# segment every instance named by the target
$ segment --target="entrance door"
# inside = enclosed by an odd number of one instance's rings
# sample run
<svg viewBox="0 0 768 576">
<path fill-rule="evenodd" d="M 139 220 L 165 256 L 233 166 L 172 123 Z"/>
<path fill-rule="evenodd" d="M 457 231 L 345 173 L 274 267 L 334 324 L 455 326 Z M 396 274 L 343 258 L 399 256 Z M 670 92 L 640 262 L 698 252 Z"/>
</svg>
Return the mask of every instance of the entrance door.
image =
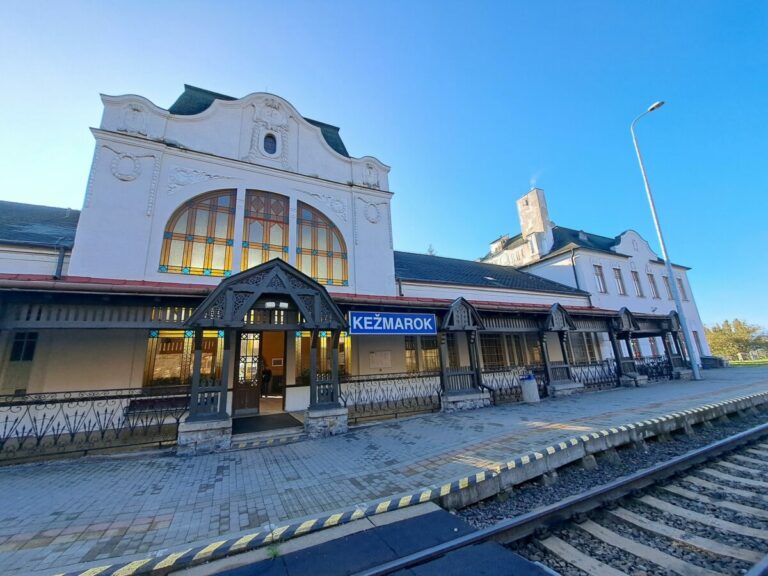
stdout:
<svg viewBox="0 0 768 576">
<path fill-rule="evenodd" d="M 238 344 L 238 370 L 235 376 L 233 400 L 233 416 L 243 416 L 257 414 L 259 410 L 259 403 L 261 388 L 263 361 L 261 354 L 261 333 L 241 332 Z"/>
</svg>

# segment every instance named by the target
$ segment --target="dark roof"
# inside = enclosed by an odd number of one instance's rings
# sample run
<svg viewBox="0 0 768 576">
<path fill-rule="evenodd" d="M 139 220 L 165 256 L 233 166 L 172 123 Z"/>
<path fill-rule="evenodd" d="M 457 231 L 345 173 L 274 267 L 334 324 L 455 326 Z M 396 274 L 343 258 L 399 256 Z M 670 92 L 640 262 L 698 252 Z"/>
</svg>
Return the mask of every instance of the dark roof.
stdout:
<svg viewBox="0 0 768 576">
<path fill-rule="evenodd" d="M 202 112 L 209 108 L 215 99 L 230 101 L 236 100 L 236 98 L 185 84 L 185 90 L 168 110 L 173 115 L 194 115 Z M 339 127 L 307 118 L 303 118 L 308 122 L 319 128 L 326 142 L 331 148 L 342 156 L 349 157 L 348 152 L 339 134 Z"/>
<path fill-rule="evenodd" d="M 399 280 L 452 284 L 458 285 L 529 291 L 577 294 L 587 294 L 580 290 L 521 271 L 513 267 L 423 254 L 394 251 L 395 276 Z"/>
<path fill-rule="evenodd" d="M 554 226 L 552 230 L 553 234 L 553 246 L 550 252 L 545 256 L 549 257 L 564 250 L 569 250 L 572 248 L 583 248 L 591 250 L 616 254 L 611 248 L 618 243 L 618 238 L 611 238 L 564 227 L 560 226 Z M 503 249 L 510 249 L 525 243 L 521 233 L 508 239 L 503 245 Z"/>
<path fill-rule="evenodd" d="M 0 243 L 7 244 L 55 247 L 64 246 L 70 248 L 73 244 L 80 211 L 67 208 L 59 208 L 4 201 L 0 201 Z"/>
</svg>

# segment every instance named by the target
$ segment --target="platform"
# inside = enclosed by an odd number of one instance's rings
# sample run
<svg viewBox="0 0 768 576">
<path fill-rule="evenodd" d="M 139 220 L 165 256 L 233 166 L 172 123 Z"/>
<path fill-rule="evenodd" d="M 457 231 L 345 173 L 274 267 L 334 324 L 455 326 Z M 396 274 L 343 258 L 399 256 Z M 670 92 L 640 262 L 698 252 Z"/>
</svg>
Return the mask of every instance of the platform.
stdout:
<svg viewBox="0 0 768 576">
<path fill-rule="evenodd" d="M 647 388 L 624 388 L 545 400 L 537 404 L 514 404 L 449 414 L 439 413 L 351 429 L 348 435 L 251 450 L 246 449 L 189 458 L 152 454 L 112 457 L 91 457 L 70 461 L 12 466 L 0 469 L 0 486 L 5 500 L 0 516 L 0 572 L 4 574 L 49 574 L 126 561 L 245 533 L 269 524 L 273 526 L 345 510 L 491 468 L 516 456 L 555 443 L 572 436 L 751 394 L 768 392 L 768 367 L 718 369 L 704 372 L 706 380 L 651 383 Z"/>
</svg>

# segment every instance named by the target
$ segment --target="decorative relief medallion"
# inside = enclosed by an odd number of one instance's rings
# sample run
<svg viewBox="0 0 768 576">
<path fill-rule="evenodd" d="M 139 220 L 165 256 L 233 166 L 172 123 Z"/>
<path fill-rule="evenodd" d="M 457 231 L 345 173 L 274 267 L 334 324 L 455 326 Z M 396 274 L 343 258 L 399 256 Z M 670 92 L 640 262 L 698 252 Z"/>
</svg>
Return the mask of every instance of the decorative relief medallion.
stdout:
<svg viewBox="0 0 768 576">
<path fill-rule="evenodd" d="M 231 177 L 218 175 L 195 169 L 189 169 L 176 167 L 172 172 L 168 181 L 168 193 L 172 194 L 178 189 L 193 184 L 210 180 L 227 179 L 231 179 Z"/>
<path fill-rule="evenodd" d="M 119 180 L 126 182 L 131 182 L 140 176 L 142 171 L 142 164 L 140 160 L 146 158 L 155 158 L 154 154 L 135 155 L 133 154 L 119 151 L 106 145 L 101 146 L 111 151 L 114 155 L 110 166 L 112 175 Z"/>
<path fill-rule="evenodd" d="M 323 194 L 310 192 L 299 189 L 295 189 L 324 203 L 345 222 L 347 221 L 347 206 L 343 201 L 329 194 Z"/>
<path fill-rule="evenodd" d="M 361 196 L 357 196 L 357 199 L 364 203 L 363 214 L 368 222 L 375 225 L 381 221 L 383 211 L 381 207 L 386 205 L 386 202 L 370 202 Z"/>
<path fill-rule="evenodd" d="M 122 123 L 117 129 L 118 131 L 147 136 L 146 123 L 146 112 L 144 107 L 137 103 L 129 103 L 124 107 L 122 119 Z"/>
<path fill-rule="evenodd" d="M 378 171 L 372 162 L 366 162 L 365 167 L 363 178 L 363 182 L 365 186 L 378 189 L 380 188 Z"/>
<path fill-rule="evenodd" d="M 113 176 L 122 181 L 131 181 L 136 179 L 141 173 L 141 164 L 135 156 L 125 153 L 127 154 L 116 155 L 113 159 L 111 165 L 111 169 Z"/>
</svg>

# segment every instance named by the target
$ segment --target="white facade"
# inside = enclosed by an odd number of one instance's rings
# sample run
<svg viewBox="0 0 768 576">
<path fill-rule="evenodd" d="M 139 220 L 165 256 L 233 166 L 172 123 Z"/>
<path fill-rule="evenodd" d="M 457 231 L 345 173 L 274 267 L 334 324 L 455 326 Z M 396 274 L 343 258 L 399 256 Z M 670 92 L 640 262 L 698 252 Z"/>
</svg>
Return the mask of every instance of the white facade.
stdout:
<svg viewBox="0 0 768 576">
<path fill-rule="evenodd" d="M 492 243 L 489 255 L 484 258 L 485 262 L 520 266 L 524 271 L 589 292 L 592 307 L 618 311 L 625 307 L 634 313 L 665 315 L 676 309 L 673 298 L 665 283 L 667 272 L 664 264 L 645 239 L 633 230 L 627 230 L 613 240 L 602 237 L 603 247 L 592 246 L 595 236 L 574 230 L 573 241 L 557 243 L 559 230 L 549 219 L 543 191 L 534 188 L 521 198 L 517 204 L 522 233 L 519 238 L 502 237 Z M 685 267 L 673 265 L 691 335 L 691 341 L 699 343 L 701 356 L 711 354 Z M 641 341 L 642 353 L 650 355 L 649 343 Z M 651 276 L 655 284 L 655 292 L 651 282 Z"/>
<path fill-rule="evenodd" d="M 348 158 L 331 149 L 318 127 L 308 122 L 286 101 L 274 95 L 261 93 L 230 101 L 216 99 L 205 111 L 194 115 L 174 115 L 139 96 L 103 96 L 104 112 L 100 128 L 92 130 L 96 141 L 94 157 L 68 274 L 75 276 L 166 282 L 218 284 L 219 278 L 158 272 L 164 230 L 173 213 L 186 201 L 212 190 L 237 190 L 232 272 L 240 272 L 240 251 L 246 190 L 268 191 L 290 199 L 290 238 L 289 263 L 295 264 L 296 206 L 299 201 L 317 209 L 335 224 L 343 235 L 348 255 L 348 286 L 334 286 L 335 293 L 395 294 L 388 178 L 389 167 L 372 157 Z M 275 148 L 271 155 L 265 148 L 265 137 L 271 138 Z"/>
</svg>

